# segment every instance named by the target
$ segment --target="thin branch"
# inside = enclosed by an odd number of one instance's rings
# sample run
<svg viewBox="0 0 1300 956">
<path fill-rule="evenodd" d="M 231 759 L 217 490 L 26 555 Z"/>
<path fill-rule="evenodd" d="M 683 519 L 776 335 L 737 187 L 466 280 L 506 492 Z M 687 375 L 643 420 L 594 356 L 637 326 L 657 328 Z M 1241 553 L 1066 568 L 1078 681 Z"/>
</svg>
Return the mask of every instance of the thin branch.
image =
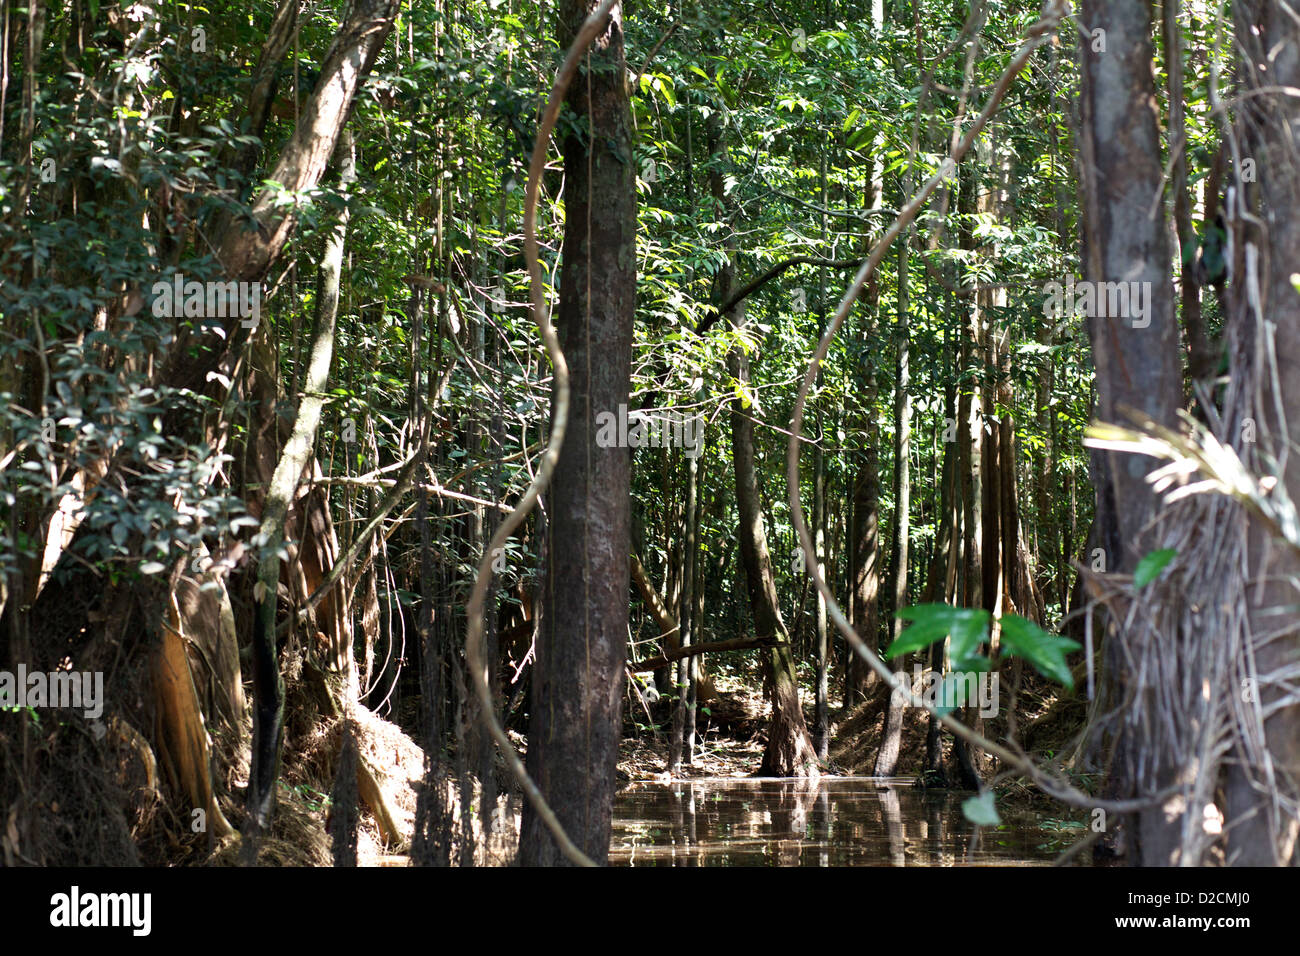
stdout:
<svg viewBox="0 0 1300 956">
<path fill-rule="evenodd" d="M 640 81 L 646 70 L 664 44 L 678 28 L 681 23 L 674 21 L 654 45 L 643 60 L 639 69 L 631 84 L 631 88 L 634 92 L 639 86 Z"/>
<path fill-rule="evenodd" d="M 355 539 L 347 552 L 337 560 L 299 611 L 299 620 L 305 620 L 308 612 L 314 609 L 333 585 L 369 544 L 370 539 L 390 512 L 413 485 L 419 462 L 418 449 L 405 463 L 401 472 L 391 488 Z M 286 634 L 292 618 L 282 623 L 277 629 L 277 637 Z M 352 602 L 350 595 L 346 606 Z"/>
<path fill-rule="evenodd" d="M 719 307 L 700 321 L 695 330 L 698 335 L 703 335 L 709 328 L 743 301 L 767 283 L 795 265 L 806 264 L 843 269 L 859 266 L 863 261 L 859 258 L 836 260 L 830 260 L 814 256 L 797 256 L 782 261 L 754 279 L 731 296 Z"/>
</svg>

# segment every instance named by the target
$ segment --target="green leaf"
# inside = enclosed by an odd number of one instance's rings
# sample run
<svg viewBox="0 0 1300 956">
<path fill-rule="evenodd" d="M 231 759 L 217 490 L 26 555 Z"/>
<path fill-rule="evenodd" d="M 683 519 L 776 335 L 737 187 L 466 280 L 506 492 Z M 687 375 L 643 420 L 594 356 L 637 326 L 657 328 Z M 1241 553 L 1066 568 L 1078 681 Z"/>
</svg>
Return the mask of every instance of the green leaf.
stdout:
<svg viewBox="0 0 1300 956">
<path fill-rule="evenodd" d="M 962 811 L 967 820 L 979 826 L 998 826 L 1001 821 L 996 809 L 993 790 L 987 790 L 978 796 L 970 798 L 962 802 Z"/>
<path fill-rule="evenodd" d="M 1142 588 L 1156 579 L 1177 554 L 1176 549 L 1161 549 L 1149 553 L 1140 560 L 1134 574 L 1134 583 L 1136 587 Z"/>
<path fill-rule="evenodd" d="M 975 608 L 957 608 L 944 604 L 924 604 L 901 609 L 895 614 L 898 618 L 913 622 L 886 651 L 887 659 L 926 647 L 951 635 L 952 639 L 951 654 L 954 669 L 977 669 L 972 659 L 978 660 L 976 652 L 980 643 L 986 640 L 990 615 L 986 610 Z"/>
<path fill-rule="evenodd" d="M 1080 649 L 1082 645 L 1072 639 L 1049 633 L 1036 624 L 1018 615 L 1003 615 L 1001 619 L 1001 649 L 1008 656 L 1018 656 L 1028 661 L 1041 674 L 1062 684 L 1068 688 L 1073 688 L 1073 680 L 1065 658 L 1067 653 Z"/>
</svg>

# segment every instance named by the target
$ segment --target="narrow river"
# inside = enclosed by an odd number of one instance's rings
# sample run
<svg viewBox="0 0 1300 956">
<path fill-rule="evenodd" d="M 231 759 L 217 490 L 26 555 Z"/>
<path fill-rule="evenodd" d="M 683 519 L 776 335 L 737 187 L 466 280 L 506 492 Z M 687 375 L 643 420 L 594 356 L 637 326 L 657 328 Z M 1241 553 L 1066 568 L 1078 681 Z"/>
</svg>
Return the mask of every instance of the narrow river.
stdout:
<svg viewBox="0 0 1300 956">
<path fill-rule="evenodd" d="M 961 803 L 972 794 L 919 790 L 910 781 L 855 777 L 823 777 L 819 782 L 746 778 L 702 778 L 669 782 L 635 782 L 616 796 L 609 864 L 639 866 L 863 866 L 1046 865 L 1070 844 L 1086 835 L 1081 825 L 1027 815 L 1004 816 L 1003 827 L 977 829 L 962 816 Z"/>
</svg>

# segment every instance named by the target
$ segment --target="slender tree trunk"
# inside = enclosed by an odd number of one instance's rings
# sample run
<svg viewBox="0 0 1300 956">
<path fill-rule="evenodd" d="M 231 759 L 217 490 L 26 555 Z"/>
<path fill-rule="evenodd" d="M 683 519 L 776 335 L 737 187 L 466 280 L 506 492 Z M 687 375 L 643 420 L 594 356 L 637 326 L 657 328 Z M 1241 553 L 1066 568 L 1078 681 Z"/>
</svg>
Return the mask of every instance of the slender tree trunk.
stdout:
<svg viewBox="0 0 1300 956">
<path fill-rule="evenodd" d="M 912 409 L 910 389 L 910 334 L 908 284 L 909 231 L 901 239 L 899 261 L 897 334 L 897 376 L 895 398 L 895 476 L 894 480 L 895 522 L 892 569 L 892 609 L 895 613 L 906 605 L 909 553 L 911 476 L 910 471 L 911 425 Z M 904 706 L 898 694 L 891 694 L 880 745 L 873 769 L 873 776 L 887 777 L 894 775 L 900 751 Z M 897 640 L 902 631 L 902 620 L 894 616 L 891 626 L 892 639 Z M 894 670 L 900 674 L 905 671 L 907 654 L 894 658 Z M 904 194 L 910 194 L 910 179 Z"/>
<path fill-rule="evenodd" d="M 813 738 L 818 757 L 823 762 L 828 758 L 829 744 L 828 659 L 827 655 L 828 641 L 827 607 L 824 598 L 818 590 L 816 618 L 816 679 Z M 825 470 L 822 451 L 819 445 L 815 453 L 815 511 L 814 518 L 815 538 L 818 554 L 822 555 L 826 546 L 826 515 Z"/>
<path fill-rule="evenodd" d="M 954 599 L 960 552 L 961 510 L 957 494 L 957 463 L 960 453 L 956 435 L 957 391 L 952 366 L 953 345 L 950 329 L 957 316 L 954 296 L 948 295 L 948 310 L 952 319 L 945 325 L 944 342 L 944 389 L 943 447 L 935 548 L 927 577 L 922 603 L 938 601 L 948 603 Z M 932 786 L 945 786 L 947 781 L 943 768 L 941 724 L 931 712 L 928 716 L 925 768 L 927 783 Z M 944 667 L 946 640 L 931 645 L 929 664 L 931 670 L 942 674 Z"/>
<path fill-rule="evenodd" d="M 1164 49 L 1167 80 L 1168 120 L 1172 168 L 1170 188 L 1174 202 L 1174 215 L 1180 285 L 1181 324 L 1185 334 L 1188 374 L 1195 381 L 1213 374 L 1217 357 L 1210 346 L 1203 313 L 1195 266 L 1198 237 L 1193 226 L 1188 181 L 1182 50 L 1182 33 L 1178 15 L 1179 0 L 1163 0 L 1161 17 L 1164 35 Z"/>
<path fill-rule="evenodd" d="M 875 359 L 879 308 L 879 286 L 877 272 L 869 279 L 864 295 L 858 301 L 865 306 L 858 342 L 862 376 L 862 421 L 865 441 L 853 482 L 853 506 L 851 566 L 851 621 L 859 634 L 874 650 L 879 640 L 879 447 L 880 433 L 876 420 L 878 393 L 877 367 Z M 846 648 L 844 701 L 847 707 L 863 699 L 876 682 L 876 675 L 850 648 Z M 863 192 L 864 207 L 877 209 L 883 205 L 884 142 L 881 134 L 874 139 L 870 177 Z M 878 36 L 882 35 L 884 22 L 884 0 L 873 0 L 871 10 L 873 33 Z M 871 236 L 864 236 L 862 246 L 864 256 L 870 250 Z"/>
<path fill-rule="evenodd" d="M 962 373 L 957 414 L 957 453 L 958 508 L 961 513 L 961 559 L 957 600 L 962 607 L 981 607 L 983 603 L 982 495 L 983 479 L 984 407 L 978 373 L 982 366 L 978 298 L 961 309 L 961 324 L 957 348 L 958 366 Z M 967 223 L 976 207 L 975 195 L 976 179 L 971 167 L 962 167 L 958 198 L 958 211 L 963 223 L 957 238 L 962 249 L 975 249 L 974 237 Z M 952 750 L 954 767 L 948 775 L 969 789 L 979 789 L 981 781 L 976 763 L 978 756 L 963 738 L 955 737 Z M 968 706 L 962 712 L 963 722 L 977 730 L 982 729 L 982 720 L 974 709 Z"/>
<path fill-rule="evenodd" d="M 765 690 L 772 707 L 767 743 L 758 775 L 780 777 L 819 775 L 816 753 L 807 728 L 798 692 L 797 675 L 786 628 L 782 620 L 764 525 L 755 458 L 754 426 L 750 416 L 758 411 L 757 406 L 746 410 L 737 396 L 731 403 L 732 454 L 737 500 L 740 563 L 756 638 L 775 645 L 761 652 Z M 726 158 L 720 117 L 715 111 L 706 126 L 709 155 L 715 159 L 709 172 L 710 191 L 720 210 L 728 206 L 722 168 Z M 718 276 L 718 300 L 727 302 L 734 284 L 734 240 L 728 239 L 727 260 Z M 727 355 L 728 370 L 747 392 L 749 381 L 749 358 L 743 350 L 736 348 Z M 746 326 L 745 302 L 739 302 L 727 316 L 737 330 Z"/>
<path fill-rule="evenodd" d="M 818 758 L 823 762 L 827 759 L 829 750 L 828 652 L 828 619 L 825 599 L 818 588 L 816 595 L 816 676 L 813 737 Z M 827 557 L 826 469 L 823 450 L 820 444 L 815 448 L 814 463 L 814 538 L 817 556 L 829 565 Z M 826 246 L 828 238 L 826 211 L 828 201 L 826 144 L 822 144 L 820 160 L 820 200 L 822 209 L 820 226 L 822 245 Z M 818 270 L 819 336 L 823 333 L 827 317 L 827 272 L 823 267 Z M 817 410 L 818 430 L 822 431 L 822 413 L 820 405 Z M 810 581 L 805 575 L 805 586 Z"/>
<path fill-rule="evenodd" d="M 269 828 L 274 809 L 283 740 L 284 683 L 279 668 L 276 637 L 277 592 L 281 574 L 278 552 L 284 542 L 286 517 L 303 473 L 314 459 L 314 449 L 333 352 L 348 209 L 343 207 L 336 229 L 327 240 L 321 267 L 316 329 L 304 391 L 293 430 L 276 467 L 264 503 L 260 532 L 266 543 L 258 574 L 258 599 L 254 637 L 254 682 L 253 743 L 247 800 L 249 812 L 246 859 L 255 861 L 258 837 Z M 338 141 L 338 156 L 344 188 L 356 178 L 350 136 L 344 130 Z M 354 696 L 355 687 L 348 667 L 348 692 Z"/>
<path fill-rule="evenodd" d="M 731 426 L 739 524 L 738 534 L 743 572 L 756 638 L 775 644 L 762 652 L 765 690 L 772 707 L 767 743 L 759 773 L 763 776 L 818 776 L 816 752 L 808 733 L 799 698 L 797 678 L 787 632 L 779 613 L 777 592 L 761 514 L 755 459 L 753 423 L 744 411 L 732 409 Z M 749 383 L 748 359 L 740 350 L 734 350 L 727 359 L 732 375 L 745 386 Z M 743 303 L 736 311 L 743 313 Z"/>
<path fill-rule="evenodd" d="M 875 323 L 864 315 L 863 322 L 871 327 L 860 337 L 864 379 L 862 421 L 867 432 L 853 479 L 852 538 L 851 565 L 852 569 L 851 592 L 852 620 L 855 629 L 874 650 L 879 640 L 879 610 L 878 605 L 880 548 L 879 529 L 879 481 L 877 444 L 880 435 L 874 419 L 877 390 L 876 371 L 872 354 Z M 872 683 L 873 673 L 856 654 L 849 649 L 844 696 L 845 707 L 862 700 Z M 875 309 L 874 301 L 869 308 Z"/>
<path fill-rule="evenodd" d="M 696 594 L 699 584 L 697 580 L 699 520 L 699 497 L 698 462 L 695 457 L 688 460 L 687 504 L 683 594 L 679 619 L 682 624 L 682 646 L 689 646 L 698 639 L 693 629 Z M 698 655 L 685 660 L 685 673 L 681 676 L 684 683 L 684 700 L 681 747 L 683 760 L 688 765 L 693 763 L 695 743 L 697 695 Z"/>
</svg>

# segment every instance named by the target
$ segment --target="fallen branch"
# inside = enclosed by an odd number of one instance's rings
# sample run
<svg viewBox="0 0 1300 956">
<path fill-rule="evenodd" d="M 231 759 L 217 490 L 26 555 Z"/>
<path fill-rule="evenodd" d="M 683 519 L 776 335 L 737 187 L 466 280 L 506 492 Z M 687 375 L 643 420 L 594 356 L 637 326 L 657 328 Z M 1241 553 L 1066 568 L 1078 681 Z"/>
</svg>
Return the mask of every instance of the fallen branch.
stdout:
<svg viewBox="0 0 1300 956">
<path fill-rule="evenodd" d="M 670 650 L 661 655 L 638 662 L 628 664 L 628 669 L 634 672 L 644 672 L 653 671 L 669 665 L 679 660 L 703 653 L 751 649 L 763 647 L 780 647 L 783 642 L 760 638 L 737 638 L 728 640 L 695 644 Z"/>
<path fill-rule="evenodd" d="M 356 776 L 359 797 L 371 810 L 380 833 L 381 840 L 389 850 L 399 850 L 405 848 L 400 829 L 395 821 L 395 816 L 379 782 L 377 772 L 363 756 L 358 755 Z"/>
<path fill-rule="evenodd" d="M 660 632 L 660 637 L 668 641 L 670 650 L 674 650 L 680 646 L 680 626 L 659 595 L 637 555 L 633 552 L 629 557 L 631 577 L 649 610 Z"/>
</svg>

